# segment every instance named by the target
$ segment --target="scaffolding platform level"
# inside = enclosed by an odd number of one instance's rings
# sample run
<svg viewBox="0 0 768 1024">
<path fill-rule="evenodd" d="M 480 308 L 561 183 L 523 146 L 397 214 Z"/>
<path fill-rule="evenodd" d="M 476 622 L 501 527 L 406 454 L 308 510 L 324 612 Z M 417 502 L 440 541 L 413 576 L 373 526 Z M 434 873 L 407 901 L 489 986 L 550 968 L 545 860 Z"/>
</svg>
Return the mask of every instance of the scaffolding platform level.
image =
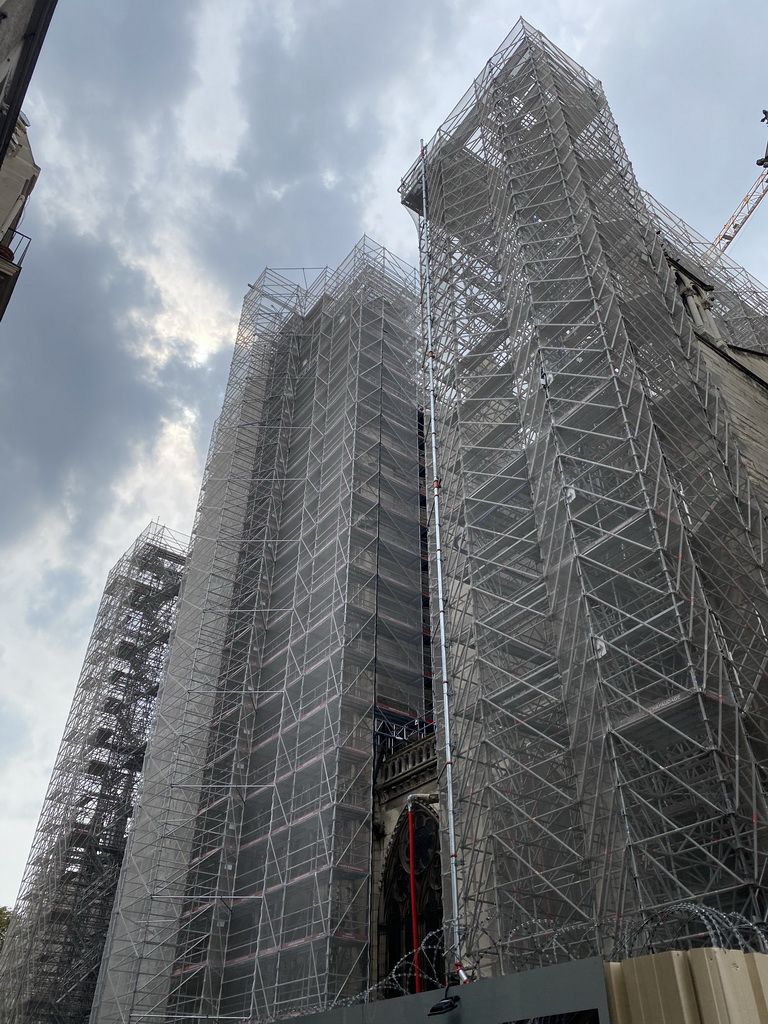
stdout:
<svg viewBox="0 0 768 1024">
<path fill-rule="evenodd" d="M 146 767 L 143 794 L 94 1007 L 94 1023 L 207 1018 L 268 1019 L 330 1005 L 369 986 L 373 788 L 377 738 L 386 740 L 395 722 L 408 731 L 425 713 L 417 338 L 418 292 L 415 272 L 366 238 L 336 271 L 323 270 L 307 288 L 303 278 L 266 270 L 246 295 L 224 406 L 211 443 L 168 671 Z"/>
<path fill-rule="evenodd" d="M 736 941 L 764 942 L 768 845 L 766 798 L 768 613 L 764 555 L 768 324 L 765 289 L 639 189 L 599 82 L 522 20 L 425 148 L 426 185 L 419 160 L 401 183 L 402 200 L 419 219 L 423 287 L 430 289 L 437 400 L 435 429 L 441 445 L 442 544 L 445 569 L 460 892 L 465 967 L 483 976 L 638 948 L 637 936 L 652 934 L 653 950 L 707 943 L 706 915 L 727 921 Z"/>
<path fill-rule="evenodd" d="M 154 523 L 143 532 L 109 574 L 45 800 L 0 963 L 0 1015 L 5 1024 L 83 1024 L 88 1019 L 124 853 L 138 794 L 147 740 L 154 717 L 186 552 L 186 539 Z"/>
</svg>

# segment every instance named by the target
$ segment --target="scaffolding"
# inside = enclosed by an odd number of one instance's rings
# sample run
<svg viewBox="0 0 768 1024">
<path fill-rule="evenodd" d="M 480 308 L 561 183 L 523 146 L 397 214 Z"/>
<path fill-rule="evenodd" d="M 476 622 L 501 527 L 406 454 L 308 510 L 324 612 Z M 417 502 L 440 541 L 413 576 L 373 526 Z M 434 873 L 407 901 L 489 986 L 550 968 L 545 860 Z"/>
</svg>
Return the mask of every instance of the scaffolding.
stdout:
<svg viewBox="0 0 768 1024">
<path fill-rule="evenodd" d="M 401 184 L 402 201 L 419 217 L 423 290 L 430 289 L 441 473 L 442 539 L 449 651 L 463 961 L 479 975 L 519 970 L 587 956 L 708 943 L 708 920 L 725 921 L 733 942 L 751 942 L 765 926 L 768 837 L 765 791 L 768 603 L 764 574 L 763 510 L 728 407 L 700 353 L 712 339 L 692 321 L 681 294 L 673 255 L 702 258 L 707 245 L 640 192 L 599 83 L 522 20 L 426 148 L 426 188 L 418 161 Z M 719 255 L 712 308 L 725 342 L 768 353 L 766 291 Z"/>
<path fill-rule="evenodd" d="M 720 250 L 713 251 L 711 243 L 650 195 L 642 192 L 642 197 L 663 240 L 665 250 L 672 258 L 683 257 L 689 260 L 705 280 L 709 278 L 715 286 L 712 295 L 712 312 L 730 346 L 768 353 L 768 292 L 765 286 Z"/>
<path fill-rule="evenodd" d="M 145 748 L 154 713 L 187 546 L 179 536 L 154 523 L 145 530 L 109 574 L 53 772 L 2 955 L 0 1003 L 4 1024 L 84 1024 L 88 1020 L 99 966 L 140 781 Z"/>
<path fill-rule="evenodd" d="M 369 986 L 373 778 L 377 739 L 416 728 L 428 705 L 423 640 L 419 417 L 417 380 L 418 292 L 415 272 L 366 238 L 336 271 L 323 270 L 310 285 L 287 272 L 265 271 L 246 296 L 224 405 L 211 442 L 166 680 L 146 764 L 142 803 L 131 841 L 91 1019 L 99 1024 L 201 1018 L 271 1020 L 352 997 Z"/>
</svg>

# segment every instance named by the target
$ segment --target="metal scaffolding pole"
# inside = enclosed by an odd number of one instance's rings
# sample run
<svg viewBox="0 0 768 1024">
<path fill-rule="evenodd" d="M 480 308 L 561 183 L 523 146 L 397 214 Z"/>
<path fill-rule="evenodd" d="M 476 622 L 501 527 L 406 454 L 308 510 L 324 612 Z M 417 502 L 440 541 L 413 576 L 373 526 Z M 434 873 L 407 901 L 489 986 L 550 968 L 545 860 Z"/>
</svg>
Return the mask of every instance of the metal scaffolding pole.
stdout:
<svg viewBox="0 0 768 1024">
<path fill-rule="evenodd" d="M 434 542 L 435 587 L 437 600 L 438 645 L 440 657 L 442 709 L 442 727 L 444 750 L 446 823 L 449 889 L 451 897 L 450 933 L 453 965 L 460 977 L 464 976 L 461 949 L 461 929 L 455 821 L 450 686 L 448 670 L 448 650 L 440 509 L 441 499 L 441 480 L 438 450 L 436 407 L 436 360 L 433 337 L 431 260 L 426 170 L 426 153 L 422 139 L 420 173 L 422 213 L 420 224 L 420 243 L 422 275 L 422 305 L 423 323 L 426 345 L 425 363 L 429 411 L 429 430 L 432 476 L 432 526 Z"/>
</svg>

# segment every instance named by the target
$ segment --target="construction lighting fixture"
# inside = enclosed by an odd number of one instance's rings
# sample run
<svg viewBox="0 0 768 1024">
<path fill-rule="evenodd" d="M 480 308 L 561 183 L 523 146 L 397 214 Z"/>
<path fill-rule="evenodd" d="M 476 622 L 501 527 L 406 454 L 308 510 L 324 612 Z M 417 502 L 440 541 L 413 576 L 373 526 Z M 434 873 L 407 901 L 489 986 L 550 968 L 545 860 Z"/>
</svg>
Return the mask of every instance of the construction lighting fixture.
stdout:
<svg viewBox="0 0 768 1024">
<path fill-rule="evenodd" d="M 460 1001 L 460 997 L 456 995 L 454 996 L 448 996 L 446 993 L 446 996 L 433 1005 L 428 1012 L 428 1016 L 438 1015 L 447 1013 L 456 1008 Z"/>
</svg>

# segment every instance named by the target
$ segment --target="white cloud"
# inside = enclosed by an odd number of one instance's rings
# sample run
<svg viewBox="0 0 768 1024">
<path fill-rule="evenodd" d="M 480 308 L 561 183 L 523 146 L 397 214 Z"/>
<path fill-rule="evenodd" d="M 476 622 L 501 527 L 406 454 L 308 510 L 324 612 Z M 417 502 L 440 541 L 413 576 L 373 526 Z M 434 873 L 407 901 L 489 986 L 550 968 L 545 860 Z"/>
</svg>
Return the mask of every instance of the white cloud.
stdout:
<svg viewBox="0 0 768 1024">
<path fill-rule="evenodd" d="M 197 364 L 204 363 L 216 351 L 231 345 L 237 325 L 237 312 L 232 306 L 230 296 L 212 280 L 200 253 L 191 246 L 189 232 L 171 223 L 155 234 L 147 251 L 136 253 L 122 252 L 124 262 L 145 272 L 156 288 L 161 301 L 161 308 L 157 311 L 138 306 L 133 309 L 131 317 L 143 340 L 140 351 L 152 367 L 163 366 L 171 356 L 179 354 Z"/>
<path fill-rule="evenodd" d="M 239 90 L 240 64 L 245 57 L 240 41 L 244 29 L 254 14 L 253 5 L 245 0 L 207 0 L 196 20 L 195 50 L 192 62 L 199 81 L 186 96 L 177 111 L 182 158 L 195 164 L 221 169 L 231 168 L 235 163 L 240 145 L 248 127 L 245 106 Z"/>
</svg>

